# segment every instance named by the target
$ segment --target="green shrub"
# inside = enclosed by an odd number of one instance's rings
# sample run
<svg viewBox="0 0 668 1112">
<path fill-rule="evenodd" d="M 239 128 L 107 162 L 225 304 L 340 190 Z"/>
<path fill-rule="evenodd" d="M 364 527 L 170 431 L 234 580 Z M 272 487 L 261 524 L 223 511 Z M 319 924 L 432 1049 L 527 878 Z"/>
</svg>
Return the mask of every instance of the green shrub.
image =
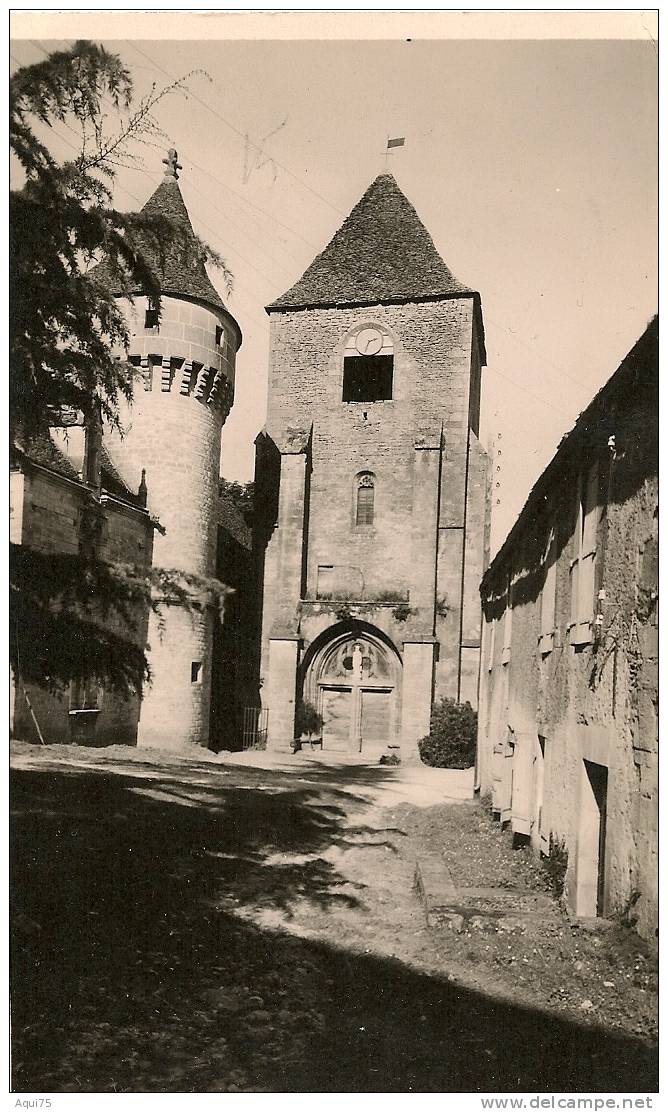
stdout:
<svg viewBox="0 0 668 1112">
<path fill-rule="evenodd" d="M 461 704 L 450 698 L 443 698 L 432 705 L 430 734 L 419 741 L 419 753 L 424 764 L 434 767 L 461 769 L 472 767 L 475 759 L 477 732 L 477 713 L 468 702 Z"/>
<path fill-rule="evenodd" d="M 316 735 L 321 731 L 324 720 L 315 707 L 308 701 L 303 701 L 298 705 L 295 717 L 295 737 L 299 738 L 305 735 L 311 736 Z"/>
</svg>

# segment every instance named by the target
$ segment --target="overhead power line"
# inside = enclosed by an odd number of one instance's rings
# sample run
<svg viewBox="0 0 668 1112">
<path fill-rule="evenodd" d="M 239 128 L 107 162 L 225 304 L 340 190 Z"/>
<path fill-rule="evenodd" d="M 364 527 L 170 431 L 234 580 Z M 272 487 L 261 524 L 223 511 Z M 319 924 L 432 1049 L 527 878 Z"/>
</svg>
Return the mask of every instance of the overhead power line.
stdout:
<svg viewBox="0 0 668 1112">
<path fill-rule="evenodd" d="M 529 390 L 494 367 L 489 367 L 488 370 L 502 378 L 534 400 L 558 413 L 571 418 L 572 415 L 548 402 L 543 398 Z M 77 147 L 67 137 L 52 129 L 54 134 L 58 138 L 78 154 Z M 141 206 L 143 202 L 125 186 L 119 187 L 133 200 Z M 252 316 L 266 328 L 267 321 L 256 314 L 248 314 Z M 265 275 L 258 271 L 267 281 L 274 282 Z M 203 226 L 212 231 L 205 223 L 201 222 Z M 244 261 L 248 261 L 243 256 L 239 255 Z M 149 177 L 148 172 L 144 171 Z"/>
<path fill-rule="evenodd" d="M 216 109 L 189 89 L 189 95 L 217 118 L 255 150 L 271 158 L 273 162 L 301 186 L 312 194 L 339 215 L 345 218 L 346 214 L 306 182 L 297 174 L 273 156 L 267 155 L 262 146 L 251 140 L 247 133 L 243 132 L 228 120 Z M 129 40 L 125 40 L 128 45 L 148 61 L 156 69 L 162 73 L 171 81 L 176 80 L 167 70 L 152 59 L 134 43 Z"/>
<path fill-rule="evenodd" d="M 535 401 L 571 419 L 572 415 L 548 402 L 543 398 L 529 390 L 494 367 L 489 367 L 488 370 L 502 378 L 509 383 Z M 52 129 L 55 136 L 77 153 L 79 149 L 67 137 Z M 144 204 L 139 198 L 124 186 L 119 186 L 127 195 L 139 205 Z M 249 313 L 265 327 L 267 326 L 267 320 L 253 313 Z M 269 281 L 273 281 L 259 271 L 258 272 Z M 244 261 L 249 262 L 243 256 L 239 255 Z M 203 227 L 208 227 L 203 221 Z"/>
<path fill-rule="evenodd" d="M 531 355 L 535 357 L 535 352 L 527 343 L 516 336 L 512 329 L 507 325 L 503 325 L 495 320 L 485 311 L 484 316 L 487 321 L 507 334 L 511 339 L 511 341 L 522 347 Z M 562 377 L 564 377 L 578 386 L 582 389 L 590 390 L 593 388 L 586 383 L 572 375 L 562 368 L 561 368 L 541 351 L 540 359 L 551 367 Z"/>
<path fill-rule="evenodd" d="M 315 251 L 319 251 L 322 248 L 312 243 L 294 228 L 278 219 L 274 214 L 263 208 L 231 187 L 228 183 L 224 182 L 209 171 L 197 163 L 189 156 L 187 152 L 183 152 L 182 156 L 195 168 L 232 194 L 245 204 L 266 216 L 274 224 L 285 229 L 298 238 L 308 247 Z"/>
<path fill-rule="evenodd" d="M 256 245 L 260 250 L 264 252 L 271 261 L 276 265 L 292 280 L 292 276 L 291 272 L 284 264 L 277 260 L 260 244 L 246 233 L 243 229 L 240 229 L 242 235 Z M 229 220 L 229 214 L 225 212 L 212 202 L 202 190 L 191 180 L 189 185 L 198 193 L 202 196 L 210 207 L 221 215 L 225 220 Z"/>
<path fill-rule="evenodd" d="M 285 165 L 265 151 L 263 147 L 255 142 L 208 103 L 191 90 L 187 90 L 190 96 L 215 116 L 232 131 L 258 152 L 270 158 L 299 184 L 340 215 L 346 217 L 344 213 Z M 263 213 L 272 221 L 300 238 L 308 247 L 319 250 L 294 229 L 278 220 L 270 213 L 238 192 L 193 160 L 184 151 L 183 155 L 195 168 L 248 205 Z M 571 414 L 547 401 L 494 367 L 488 370 L 496 374 L 535 401 L 569 418 Z M 249 266 L 268 283 L 273 286 L 276 282 L 265 273 L 237 249 L 228 244 L 222 249 L 224 253 L 232 253 Z M 151 69 L 159 71 L 172 82 L 176 80 L 172 74 L 148 55 L 129 39 L 125 42 L 148 62 Z M 549 365 L 561 376 L 581 387 L 587 385 L 555 364 L 542 353 L 541 360 Z M 496 321 L 486 314 L 489 321 L 508 335 L 516 343 L 533 355 L 532 348 L 513 334 L 512 330 Z M 199 187 L 191 181 L 192 187 L 218 212 L 229 221 L 229 216 L 216 206 Z M 199 223 L 218 241 L 218 233 L 201 218 Z M 119 186 L 124 192 L 141 206 L 143 202 L 124 186 Z M 46 57 L 51 56 L 38 42 L 28 41 Z M 74 145 L 61 134 L 60 139 L 73 149 Z M 241 228 L 240 232 L 254 243 L 258 243 Z M 251 314 L 265 326 L 266 321 L 258 315 Z M 158 184 L 146 170 L 142 170 L 154 184 Z M 21 64 L 15 57 L 10 55 L 17 65 Z M 283 267 L 285 274 L 290 272 Z"/>
<path fill-rule="evenodd" d="M 228 183 L 219 178 L 210 171 L 196 162 L 179 144 L 180 154 L 196 169 L 249 207 L 264 215 L 274 224 L 289 232 L 314 251 L 319 251 L 321 246 L 314 244 L 303 236 L 297 229 L 279 219 L 275 215 L 237 191 Z M 40 44 L 33 40 L 28 40 L 30 44 L 40 51 L 45 57 L 49 57 L 49 53 Z M 152 69 L 160 68 L 153 64 L 149 67 L 138 66 L 141 69 Z M 14 56 L 10 55 L 17 65 L 23 65 Z M 105 97 L 101 98 L 111 107 L 114 107 Z M 70 47 L 74 45 L 70 40 L 64 40 Z M 162 70 L 163 73 L 167 76 L 167 71 Z M 196 96 L 189 91 L 189 95 Z"/>
<path fill-rule="evenodd" d="M 273 264 L 278 266 L 291 283 L 294 277 L 290 270 L 244 229 L 239 227 L 241 235 L 252 243 L 270 259 Z M 227 242 L 220 252 L 226 254 L 232 253 L 236 255 L 262 277 L 271 286 L 275 285 L 275 279 L 270 277 L 240 251 Z M 201 167 L 182 150 L 182 156 L 194 166 L 209 177 L 219 185 L 227 189 L 241 200 L 245 202 L 245 198 L 219 179 Z M 234 227 L 234 221 L 230 219 L 229 213 L 222 211 L 191 179 L 189 185 L 204 198 L 208 205 L 222 216 Z M 209 231 L 214 238 L 218 239 L 218 233 L 201 218 L 198 222 Z M 122 190 L 139 204 L 144 204 L 127 187 L 120 185 Z M 35 41 L 29 40 L 31 44 L 42 53 L 45 57 L 49 57 L 48 52 Z M 149 178 L 156 187 L 158 183 L 144 167 L 136 167 Z M 270 213 L 265 213 L 272 222 L 280 224 Z M 308 246 L 312 246 L 315 251 L 319 249 L 300 236 L 300 237 Z M 61 121 L 73 134 L 77 134 L 65 121 Z M 103 102 L 114 108 L 107 98 L 102 97 Z M 302 266 L 301 260 L 293 256 L 298 263 Z M 280 225 L 292 231 L 287 225 Z M 259 206 L 253 206 L 264 212 Z"/>
<path fill-rule="evenodd" d="M 65 144 L 77 154 L 79 153 L 77 146 L 65 135 L 53 128 L 52 132 L 59 140 Z M 145 203 L 125 186 L 120 185 L 119 188 L 141 207 Z M 259 315 L 250 312 L 244 311 L 247 315 L 251 316 L 265 328 L 267 325 L 267 320 Z M 258 270 L 258 273 L 273 285 L 273 280 Z M 254 266 L 245 257 L 236 252 L 248 265 Z M 201 222 L 205 227 L 215 235 L 208 225 Z"/>
<path fill-rule="evenodd" d="M 494 367 L 489 367 L 485 370 L 497 375 L 510 383 L 529 397 L 558 413 L 571 419 L 573 415 L 545 400 L 545 399 L 529 390 L 519 383 Z"/>
</svg>

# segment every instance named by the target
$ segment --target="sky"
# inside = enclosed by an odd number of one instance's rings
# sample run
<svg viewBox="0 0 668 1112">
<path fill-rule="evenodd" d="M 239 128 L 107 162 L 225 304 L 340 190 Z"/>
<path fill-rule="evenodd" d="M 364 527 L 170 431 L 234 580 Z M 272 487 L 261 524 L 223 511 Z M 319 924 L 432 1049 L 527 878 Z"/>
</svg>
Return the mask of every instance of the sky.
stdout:
<svg viewBox="0 0 668 1112">
<path fill-rule="evenodd" d="M 405 145 L 389 154 L 388 166 L 423 221 L 453 274 L 481 294 L 488 360 L 483 379 L 481 438 L 493 453 L 492 549 L 498 548 L 564 433 L 622 360 L 657 309 L 657 52 L 652 37 L 625 40 L 480 41 L 405 37 L 396 41 L 232 40 L 216 36 L 175 41 L 122 38 L 96 38 L 121 56 L 133 75 L 138 93 L 196 70 L 187 80 L 191 96 L 167 96 L 157 110 L 158 120 L 181 163 L 180 184 L 195 230 L 224 256 L 234 275 L 234 291 L 226 301 L 245 335 L 238 357 L 235 405 L 223 431 L 222 474 L 243 481 L 253 477 L 254 438 L 265 421 L 269 328 L 264 306 L 289 288 L 326 244 L 373 179 L 385 168 L 387 137 L 405 137 Z M 160 182 L 163 151 L 146 148 L 143 168 L 118 171 L 114 201 L 122 210 L 140 207 Z M 45 36 L 11 42 L 12 67 L 37 61 L 61 43 Z M 76 136 L 58 127 L 51 138 L 54 152 L 70 157 Z M 223 281 L 211 270 L 213 283 L 224 293 Z"/>
</svg>

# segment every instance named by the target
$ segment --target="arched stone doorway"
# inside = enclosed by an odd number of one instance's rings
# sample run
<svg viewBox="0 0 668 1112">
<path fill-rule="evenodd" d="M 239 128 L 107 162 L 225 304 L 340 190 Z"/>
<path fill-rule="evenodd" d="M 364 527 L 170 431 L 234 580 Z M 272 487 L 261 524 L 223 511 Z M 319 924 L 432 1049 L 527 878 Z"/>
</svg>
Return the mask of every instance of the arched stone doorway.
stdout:
<svg viewBox="0 0 668 1112">
<path fill-rule="evenodd" d="M 400 727 L 401 661 L 398 654 L 378 632 L 362 624 L 333 633 L 315 646 L 306 663 L 303 687 L 304 698 L 315 705 L 323 717 L 323 745 L 325 749 L 355 753 L 368 753 L 396 743 Z"/>
</svg>

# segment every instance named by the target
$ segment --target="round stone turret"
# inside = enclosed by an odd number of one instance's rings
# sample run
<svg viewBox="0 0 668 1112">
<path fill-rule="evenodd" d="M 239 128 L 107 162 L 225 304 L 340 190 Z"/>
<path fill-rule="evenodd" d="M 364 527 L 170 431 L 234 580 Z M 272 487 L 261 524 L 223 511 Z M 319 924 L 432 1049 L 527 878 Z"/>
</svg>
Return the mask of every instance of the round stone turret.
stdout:
<svg viewBox="0 0 668 1112">
<path fill-rule="evenodd" d="M 215 576 L 217 531 L 216 516 L 222 427 L 233 402 L 236 354 L 241 342 L 240 328 L 208 278 L 200 245 L 195 236 L 177 183 L 177 152 L 170 151 L 163 181 L 141 212 L 166 216 L 177 225 L 178 239 L 157 258 L 151 245 L 145 252 L 161 279 L 161 310 L 159 318 L 155 305 L 142 293 L 123 303 L 132 334 L 128 357 L 137 369 L 133 403 L 121 413 L 124 436 L 112 435 L 110 443 L 113 459 L 128 485 L 137 490 L 144 472 L 148 508 L 165 532 L 155 534 L 154 565 L 207 577 Z M 188 744 L 208 745 L 214 615 L 191 616 L 178 605 L 163 605 L 164 631 L 152 618 L 148 636 L 152 682 L 143 699 L 137 743 L 180 749 Z"/>
<path fill-rule="evenodd" d="M 155 539 L 155 562 L 165 567 L 176 567 L 201 575 L 214 575 L 216 531 L 215 519 L 222 427 L 233 402 L 236 353 L 241 337 L 235 321 L 224 309 L 163 295 L 160 323 L 155 325 L 151 305 L 144 296 L 125 306 L 132 330 L 129 360 L 139 369 L 132 406 L 122 415 L 126 436 L 113 440 L 114 458 L 132 489 L 137 488 L 143 468 L 146 472 L 147 506 L 167 531 Z"/>
</svg>

